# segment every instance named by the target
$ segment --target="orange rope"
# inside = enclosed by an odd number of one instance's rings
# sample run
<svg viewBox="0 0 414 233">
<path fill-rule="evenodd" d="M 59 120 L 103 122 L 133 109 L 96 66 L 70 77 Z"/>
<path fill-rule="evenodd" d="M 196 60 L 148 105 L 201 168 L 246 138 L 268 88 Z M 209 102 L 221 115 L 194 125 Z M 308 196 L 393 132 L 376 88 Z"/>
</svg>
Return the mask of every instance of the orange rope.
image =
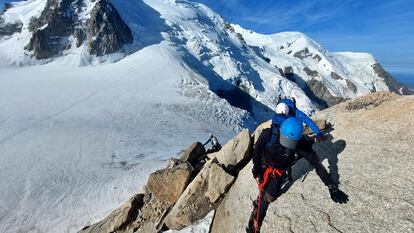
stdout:
<svg viewBox="0 0 414 233">
<path fill-rule="evenodd" d="M 270 174 L 274 174 L 278 176 L 276 177 L 280 177 L 286 172 L 283 170 L 275 168 L 267 167 L 263 176 L 263 182 L 262 182 L 258 184 L 259 190 L 258 207 L 258 211 L 256 217 L 256 223 L 257 224 L 253 223 L 255 228 L 254 232 L 257 233 L 258 223 L 260 211 L 260 207 L 263 190 L 266 184 L 268 183 Z"/>
</svg>

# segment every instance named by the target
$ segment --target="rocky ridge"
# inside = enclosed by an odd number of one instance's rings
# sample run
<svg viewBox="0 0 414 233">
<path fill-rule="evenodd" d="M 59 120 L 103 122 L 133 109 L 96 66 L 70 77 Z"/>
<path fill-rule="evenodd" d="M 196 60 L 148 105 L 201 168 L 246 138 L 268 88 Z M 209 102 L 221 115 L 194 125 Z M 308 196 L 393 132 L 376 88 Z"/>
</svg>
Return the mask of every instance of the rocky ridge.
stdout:
<svg viewBox="0 0 414 233">
<path fill-rule="evenodd" d="M 328 133 L 329 141 L 314 144 L 314 148 L 334 179 L 340 183 L 340 187 L 350 196 L 350 202 L 345 205 L 338 205 L 330 200 L 328 190 L 305 161 L 299 161 L 293 168 L 293 183 L 288 183 L 284 188 L 283 193 L 270 207 L 262 228 L 263 232 L 409 232 L 414 230 L 413 191 L 413 180 L 410 174 L 414 167 L 411 157 L 413 148 L 410 141 L 413 136 L 414 116 L 410 113 L 414 112 L 414 96 L 402 97 L 394 94 L 381 92 L 372 94 L 336 105 L 321 112 L 315 116 L 316 123 Z M 149 175 L 146 194 L 138 194 L 97 224 L 85 228 L 80 232 L 161 232 L 168 229 L 181 229 L 203 218 L 212 210 L 216 210 L 210 229 L 212 233 L 233 232 L 243 232 L 251 210 L 251 203 L 257 195 L 256 185 L 251 175 L 250 153 L 252 144 L 263 128 L 270 127 L 270 122 L 262 124 L 251 136 L 245 130 L 228 142 L 222 150 L 212 155 L 199 172 L 190 168 L 197 163 L 196 155 L 192 155 L 193 165 L 187 161 L 173 159 L 166 168 Z M 184 154 L 190 154 L 194 151 L 201 151 L 197 158 L 203 158 L 202 152 L 194 143 Z M 182 169 L 186 175 L 171 175 L 176 171 Z M 166 201 L 162 194 L 168 194 L 175 199 Z"/>
<path fill-rule="evenodd" d="M 126 45 L 132 43 L 133 39 L 131 31 L 128 26 L 122 19 L 115 8 L 109 0 L 47 0 L 44 8 L 38 17 L 34 16 L 30 19 L 28 29 L 31 34 L 30 42 L 25 46 L 26 50 L 31 52 L 34 57 L 38 59 L 46 59 L 64 55 L 68 51 L 79 48 L 80 46 L 85 45 L 87 53 L 91 55 L 102 56 L 114 53 L 120 50 Z M 19 21 L 14 23 L 5 23 L 3 18 L 0 17 L 0 36 L 8 36 L 22 31 L 23 23 Z M 10 4 L 9 8 L 13 7 Z"/>
</svg>

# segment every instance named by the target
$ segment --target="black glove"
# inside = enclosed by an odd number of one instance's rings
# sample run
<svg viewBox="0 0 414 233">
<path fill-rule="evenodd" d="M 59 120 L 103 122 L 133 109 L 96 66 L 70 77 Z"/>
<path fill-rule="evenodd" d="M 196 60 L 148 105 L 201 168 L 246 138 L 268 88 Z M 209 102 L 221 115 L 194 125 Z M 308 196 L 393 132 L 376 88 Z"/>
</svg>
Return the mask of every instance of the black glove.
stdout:
<svg viewBox="0 0 414 233">
<path fill-rule="evenodd" d="M 319 142 L 326 141 L 327 139 L 327 137 L 325 135 L 321 134 L 316 137 L 316 141 Z"/>
<path fill-rule="evenodd" d="M 342 191 L 337 187 L 331 187 L 333 188 L 329 188 L 330 195 L 332 200 L 337 203 L 343 204 L 348 202 L 349 199 L 347 194 Z"/>
</svg>

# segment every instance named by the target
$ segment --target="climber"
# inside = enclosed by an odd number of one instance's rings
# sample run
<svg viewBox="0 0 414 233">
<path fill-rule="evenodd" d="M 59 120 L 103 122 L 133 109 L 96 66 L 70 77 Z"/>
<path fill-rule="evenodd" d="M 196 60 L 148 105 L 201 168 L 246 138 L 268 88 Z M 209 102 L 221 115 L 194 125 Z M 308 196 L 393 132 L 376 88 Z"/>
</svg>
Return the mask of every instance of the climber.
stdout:
<svg viewBox="0 0 414 233">
<path fill-rule="evenodd" d="M 210 132 L 210 137 L 207 142 L 202 145 L 205 146 L 211 141 L 212 147 L 211 149 L 207 149 L 206 153 L 208 154 L 216 152 L 220 150 L 221 150 L 222 147 L 218 141 L 218 139 L 211 133 Z"/>
<path fill-rule="evenodd" d="M 280 190 L 286 175 L 286 170 L 295 162 L 295 150 L 297 150 L 298 141 L 302 138 L 303 128 L 302 122 L 297 118 L 293 117 L 289 117 L 279 126 L 274 124 L 269 128 L 263 130 L 253 148 L 253 166 L 252 173 L 258 184 L 259 188 L 259 195 L 256 201 L 253 202 L 253 209 L 246 230 L 247 233 L 259 233 L 259 232 L 269 204 L 275 200 L 280 194 Z M 321 163 L 317 157 L 312 156 L 312 153 L 302 153 L 305 159 L 315 168 L 316 172 L 323 182 L 328 188 L 333 201 L 339 203 L 346 203 L 349 197 L 337 187 L 339 186 L 333 182 L 325 167 Z"/>
<path fill-rule="evenodd" d="M 295 117 L 299 119 L 303 123 L 309 126 L 313 132 L 316 136 L 316 141 L 321 142 L 319 141 L 324 141 L 327 139 L 322 133 L 318 127 L 314 122 L 314 121 L 296 107 L 296 101 L 294 97 L 288 98 L 283 98 L 279 97 L 278 101 L 278 105 L 276 107 L 276 113 L 272 120 L 272 125 L 279 126 L 289 117 Z M 296 159 L 297 160 L 304 157 L 303 153 L 310 153 L 307 157 L 313 157 L 313 160 L 319 160 L 316 154 L 312 148 L 314 141 L 314 139 L 307 136 L 304 136 L 298 141 Z M 287 178 L 289 181 L 293 181 L 291 168 L 289 168 L 287 172 Z"/>
<path fill-rule="evenodd" d="M 272 124 L 278 124 L 280 125 L 286 118 L 291 117 L 295 117 L 310 127 L 313 132 L 316 136 L 316 140 L 318 141 L 322 141 L 326 140 L 326 138 L 321 132 L 317 125 L 316 125 L 312 119 L 311 119 L 304 113 L 296 107 L 296 102 L 295 98 L 291 97 L 293 98 L 285 98 L 279 99 L 278 103 L 276 107 L 276 113 L 272 120 Z"/>
</svg>

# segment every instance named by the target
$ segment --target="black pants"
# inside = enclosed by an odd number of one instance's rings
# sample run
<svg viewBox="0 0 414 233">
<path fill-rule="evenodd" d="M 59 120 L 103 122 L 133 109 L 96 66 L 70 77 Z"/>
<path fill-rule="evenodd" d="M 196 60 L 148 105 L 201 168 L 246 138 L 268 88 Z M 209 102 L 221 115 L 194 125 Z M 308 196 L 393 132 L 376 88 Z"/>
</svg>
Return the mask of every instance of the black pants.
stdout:
<svg viewBox="0 0 414 233">
<path fill-rule="evenodd" d="M 257 200 L 257 204 L 256 202 L 254 208 L 258 209 L 252 212 L 257 214 L 257 211 L 259 212 L 258 218 L 257 220 L 257 216 L 254 216 L 260 227 L 266 215 L 267 210 L 270 203 L 277 199 L 278 195 L 279 197 L 280 190 L 284 181 L 284 179 L 286 175 L 284 173 L 284 175 L 280 177 L 272 175 L 269 177 L 269 181 L 260 194 Z"/>
<path fill-rule="evenodd" d="M 312 147 L 313 143 L 313 139 L 312 139 L 308 137 L 304 136 L 298 142 L 296 150 L 300 160 L 300 158 L 304 158 L 310 163 L 312 167 L 314 167 L 317 174 L 326 186 L 334 185 L 334 183 L 331 178 L 331 177 L 324 166 L 322 164 L 320 160 L 315 151 L 313 151 Z"/>
</svg>

